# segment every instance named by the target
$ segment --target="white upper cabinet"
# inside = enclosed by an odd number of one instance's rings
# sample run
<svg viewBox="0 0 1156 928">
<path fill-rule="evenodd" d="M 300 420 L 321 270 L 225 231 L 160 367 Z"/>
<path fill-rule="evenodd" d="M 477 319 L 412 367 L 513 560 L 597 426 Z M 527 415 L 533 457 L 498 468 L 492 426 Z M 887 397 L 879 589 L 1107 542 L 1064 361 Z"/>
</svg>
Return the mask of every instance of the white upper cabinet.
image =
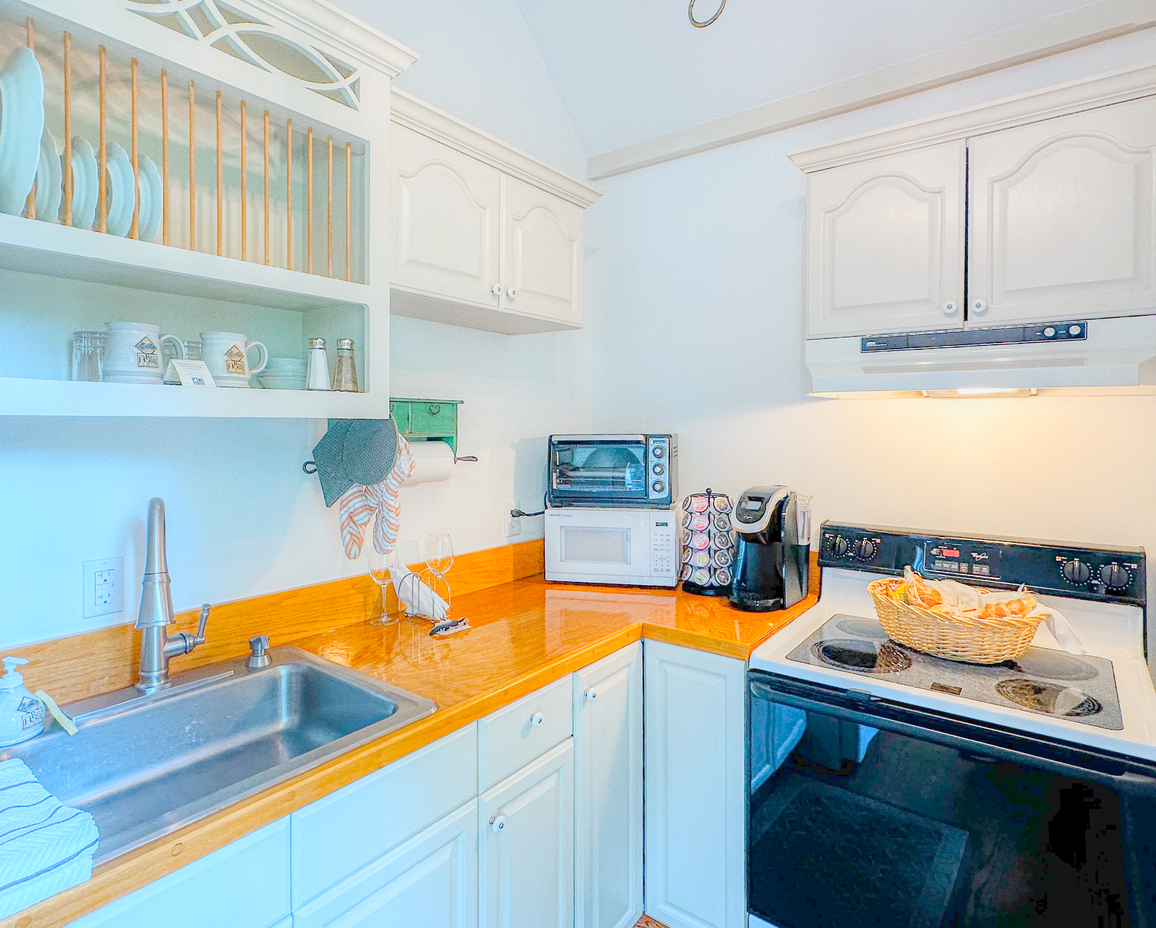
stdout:
<svg viewBox="0 0 1156 928">
<path fill-rule="evenodd" d="M 1061 86 L 859 136 L 791 157 L 808 175 L 807 335 L 811 338 L 990 327 L 1011 324 L 1156 313 L 1156 68 L 1145 68 Z"/>
<path fill-rule="evenodd" d="M 808 335 L 813 336 L 847 335 L 957 327 L 962 317 L 964 269 L 964 203 L 966 176 L 965 142 L 960 140 L 904 154 L 852 164 L 812 174 L 809 179 Z"/>
<path fill-rule="evenodd" d="M 503 178 L 503 225 L 505 248 L 503 264 L 504 311 L 547 319 L 579 327 L 582 321 L 582 281 L 583 209 L 513 178 Z"/>
<path fill-rule="evenodd" d="M 391 310 L 396 314 L 510 334 L 576 329 L 582 326 L 582 274 L 585 209 L 599 199 L 599 192 L 438 109 L 396 89 L 392 94 L 391 176 L 392 182 Z"/>
<path fill-rule="evenodd" d="M 494 310 L 499 308 L 501 172 L 401 125 L 395 125 L 392 129 L 390 148 L 393 184 L 391 287 L 419 293 L 440 296 Z"/>
<path fill-rule="evenodd" d="M 1043 319 L 1152 313 L 1156 308 L 1156 242 L 1154 238 L 1156 155 L 1156 96 L 974 137 L 970 141 L 969 317 L 974 323 L 997 324 Z"/>
</svg>

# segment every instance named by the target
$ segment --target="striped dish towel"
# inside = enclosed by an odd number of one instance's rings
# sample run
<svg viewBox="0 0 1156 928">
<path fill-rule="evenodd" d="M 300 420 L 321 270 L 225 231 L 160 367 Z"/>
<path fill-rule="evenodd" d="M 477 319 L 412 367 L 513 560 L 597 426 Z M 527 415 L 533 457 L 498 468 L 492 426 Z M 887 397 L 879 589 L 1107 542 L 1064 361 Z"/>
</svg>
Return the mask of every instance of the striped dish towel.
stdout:
<svg viewBox="0 0 1156 928">
<path fill-rule="evenodd" d="M 92 814 L 64 806 L 45 790 L 22 759 L 0 761 L 0 918 L 16 913 L 58 892 L 88 880 L 91 875 L 93 857 L 100 837 Z"/>
<path fill-rule="evenodd" d="M 372 538 L 375 549 L 381 554 L 388 554 L 395 547 L 400 521 L 400 485 L 413 473 L 415 461 L 406 439 L 399 434 L 396 459 L 393 467 L 382 481 L 373 485 L 354 484 L 339 498 L 340 526 L 343 545 L 347 558 L 356 560 L 360 555 L 364 544 L 365 526 L 376 516 Z"/>
</svg>

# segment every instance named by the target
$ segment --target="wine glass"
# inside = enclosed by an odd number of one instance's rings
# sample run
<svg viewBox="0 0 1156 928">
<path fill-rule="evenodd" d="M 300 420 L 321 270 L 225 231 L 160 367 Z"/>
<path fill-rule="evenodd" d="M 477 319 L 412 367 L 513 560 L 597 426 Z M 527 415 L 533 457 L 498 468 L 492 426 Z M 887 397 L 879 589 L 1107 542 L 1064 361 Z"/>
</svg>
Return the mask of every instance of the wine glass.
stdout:
<svg viewBox="0 0 1156 928">
<path fill-rule="evenodd" d="M 378 625 L 393 625 L 399 620 L 399 614 L 388 614 L 387 592 L 397 568 L 401 564 L 395 549 L 385 555 L 379 554 L 371 543 L 369 547 L 369 575 L 381 588 L 382 610 L 380 615 L 370 619 L 371 624 Z"/>
<path fill-rule="evenodd" d="M 451 537 L 449 533 L 431 533 L 428 538 L 427 545 L 427 566 L 443 575 L 449 571 L 453 563 L 454 559 Z"/>
</svg>

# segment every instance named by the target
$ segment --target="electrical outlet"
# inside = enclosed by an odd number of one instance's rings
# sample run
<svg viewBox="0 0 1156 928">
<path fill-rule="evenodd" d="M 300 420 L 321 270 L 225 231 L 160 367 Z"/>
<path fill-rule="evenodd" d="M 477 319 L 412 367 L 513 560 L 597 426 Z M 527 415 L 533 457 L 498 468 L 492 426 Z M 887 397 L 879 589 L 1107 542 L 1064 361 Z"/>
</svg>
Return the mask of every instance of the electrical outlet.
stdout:
<svg viewBox="0 0 1156 928">
<path fill-rule="evenodd" d="M 515 504 L 513 500 L 508 500 L 503 505 L 503 511 L 506 521 L 506 537 L 514 537 L 521 534 L 521 519 L 512 516 L 511 511 L 515 508 Z"/>
<path fill-rule="evenodd" d="M 117 557 L 83 562 L 82 611 L 83 618 L 94 618 L 99 616 L 123 613 L 125 609 L 123 578 L 124 572 L 124 557 Z"/>
</svg>

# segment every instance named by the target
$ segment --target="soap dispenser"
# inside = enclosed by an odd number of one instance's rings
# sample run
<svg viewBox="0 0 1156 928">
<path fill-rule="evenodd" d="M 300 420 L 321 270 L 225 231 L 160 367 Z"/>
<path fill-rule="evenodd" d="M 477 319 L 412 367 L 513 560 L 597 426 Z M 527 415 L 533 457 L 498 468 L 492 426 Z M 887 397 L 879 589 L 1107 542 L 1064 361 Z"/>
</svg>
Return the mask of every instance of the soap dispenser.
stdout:
<svg viewBox="0 0 1156 928">
<path fill-rule="evenodd" d="M 0 748 L 25 741 L 41 733 L 44 728 L 45 707 L 42 701 L 34 696 L 24 685 L 23 677 L 15 668 L 28 663 L 26 659 L 9 656 L 2 659 L 5 674 L 0 678 Z"/>
</svg>

